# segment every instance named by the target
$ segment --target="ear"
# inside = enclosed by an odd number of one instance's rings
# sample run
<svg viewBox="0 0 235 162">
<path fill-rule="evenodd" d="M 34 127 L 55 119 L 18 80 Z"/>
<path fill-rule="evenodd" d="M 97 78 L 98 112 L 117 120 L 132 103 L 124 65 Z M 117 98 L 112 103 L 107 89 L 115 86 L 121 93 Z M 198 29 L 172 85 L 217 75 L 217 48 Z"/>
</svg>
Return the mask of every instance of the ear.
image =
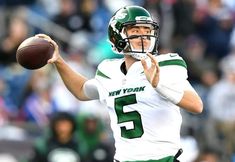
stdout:
<svg viewBox="0 0 235 162">
<path fill-rule="evenodd" d="M 118 41 L 117 46 L 118 50 L 122 51 L 126 46 L 127 44 L 127 42 L 123 40 L 119 40 L 121 41 Z"/>
</svg>

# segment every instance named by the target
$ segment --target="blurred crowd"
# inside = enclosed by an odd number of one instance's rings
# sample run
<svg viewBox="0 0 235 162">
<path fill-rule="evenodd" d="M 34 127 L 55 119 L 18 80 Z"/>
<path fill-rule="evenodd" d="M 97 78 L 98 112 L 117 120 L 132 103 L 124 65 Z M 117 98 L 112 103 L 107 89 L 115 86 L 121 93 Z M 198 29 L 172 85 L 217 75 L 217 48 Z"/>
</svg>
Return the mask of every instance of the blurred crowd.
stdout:
<svg viewBox="0 0 235 162">
<path fill-rule="evenodd" d="M 26 70 L 16 63 L 16 49 L 24 39 L 39 33 L 49 34 L 59 45 L 65 60 L 77 71 L 89 78 L 93 77 L 99 62 L 106 58 L 120 57 L 113 53 L 107 38 L 107 25 L 112 14 L 120 7 L 133 4 L 143 6 L 150 11 L 160 26 L 160 37 L 159 54 L 171 52 L 176 52 L 185 59 L 188 67 L 189 80 L 202 98 L 204 103 L 204 109 L 202 114 L 196 115 L 183 111 L 182 139 L 183 155 L 181 156 L 182 162 L 235 162 L 235 1 L 231 0 L 119 0 L 115 1 L 105 0 L 0 0 L 0 133 L 0 162 L 45 162 L 50 158 L 52 162 L 68 162 L 94 162 L 98 161 L 111 162 L 114 151 L 112 133 L 109 127 L 109 118 L 104 106 L 97 101 L 82 102 L 73 97 L 63 84 L 52 64 L 37 70 Z M 66 135 L 66 131 L 71 133 Z"/>
</svg>

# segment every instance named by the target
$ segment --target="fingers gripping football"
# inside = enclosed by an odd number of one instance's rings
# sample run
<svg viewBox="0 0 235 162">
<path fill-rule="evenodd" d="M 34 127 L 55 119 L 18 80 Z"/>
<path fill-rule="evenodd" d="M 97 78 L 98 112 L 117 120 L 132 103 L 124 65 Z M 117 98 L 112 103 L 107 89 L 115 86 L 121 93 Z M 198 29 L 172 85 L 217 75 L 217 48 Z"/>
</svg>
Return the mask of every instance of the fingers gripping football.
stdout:
<svg viewBox="0 0 235 162">
<path fill-rule="evenodd" d="M 54 48 L 55 49 L 53 54 L 51 58 L 51 59 L 48 60 L 48 63 L 55 63 L 58 59 L 60 56 L 59 52 L 59 48 L 56 42 L 49 37 L 48 35 L 44 34 L 38 34 L 34 36 L 37 37 L 42 38 L 48 41 L 53 44 Z"/>
</svg>

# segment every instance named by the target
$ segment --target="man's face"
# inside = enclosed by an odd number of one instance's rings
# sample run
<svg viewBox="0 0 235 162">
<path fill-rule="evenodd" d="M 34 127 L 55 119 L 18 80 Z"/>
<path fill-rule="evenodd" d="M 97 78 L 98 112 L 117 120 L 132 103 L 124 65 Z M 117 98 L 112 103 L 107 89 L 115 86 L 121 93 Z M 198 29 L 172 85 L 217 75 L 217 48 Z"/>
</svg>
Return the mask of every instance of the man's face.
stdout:
<svg viewBox="0 0 235 162">
<path fill-rule="evenodd" d="M 72 121 L 66 120 L 60 120 L 59 122 L 58 120 L 55 126 L 55 130 L 57 135 L 60 140 L 66 140 L 66 141 L 70 138 L 72 133 L 73 125 L 71 122 Z"/>
<path fill-rule="evenodd" d="M 143 37 L 136 37 L 132 39 L 129 39 L 131 45 L 133 49 L 133 50 L 137 50 L 137 51 L 141 50 L 142 52 L 142 45 L 143 43 L 144 50 L 148 50 L 150 46 L 151 40 L 150 42 L 150 38 L 146 36 L 141 36 Z M 133 36 L 150 35 L 151 35 L 151 31 L 150 27 L 142 26 L 130 26 L 126 28 L 127 35 L 128 37 Z"/>
</svg>

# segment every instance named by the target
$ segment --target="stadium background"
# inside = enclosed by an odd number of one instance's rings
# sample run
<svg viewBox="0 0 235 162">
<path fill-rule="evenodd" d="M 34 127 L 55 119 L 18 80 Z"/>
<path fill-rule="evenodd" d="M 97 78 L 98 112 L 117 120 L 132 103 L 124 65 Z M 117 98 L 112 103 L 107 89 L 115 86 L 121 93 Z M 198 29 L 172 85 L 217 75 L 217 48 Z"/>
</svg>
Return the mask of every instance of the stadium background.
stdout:
<svg viewBox="0 0 235 162">
<path fill-rule="evenodd" d="M 120 7 L 131 4 L 141 5 L 147 8 L 160 24 L 160 40 L 159 53 L 177 52 L 187 61 L 189 79 L 204 101 L 204 110 L 202 114 L 196 115 L 183 111 L 182 139 L 184 151 L 181 160 L 187 162 L 194 162 L 198 158 L 213 156 L 218 161 L 228 162 L 235 161 L 235 63 L 235 1 L 229 0 L 119 0 L 115 1 L 107 0 L 0 0 L 0 162 L 20 162 L 29 158 L 32 152 L 32 144 L 34 140 L 42 135 L 48 124 L 51 115 L 57 112 L 64 111 L 74 114 L 77 119 L 82 114 L 96 116 L 104 125 L 103 133 L 106 141 L 113 147 L 113 140 L 109 125 L 109 119 L 104 106 L 96 101 L 88 102 L 78 102 L 66 89 L 53 66 L 48 65 L 38 70 L 31 71 L 24 69 L 17 64 L 15 58 L 15 52 L 19 44 L 26 38 L 39 33 L 44 33 L 49 35 L 59 43 L 64 57 L 75 70 L 90 78 L 94 75 L 97 64 L 105 58 L 111 58 L 120 57 L 113 53 L 107 40 L 107 24 L 113 13 Z"/>
</svg>

